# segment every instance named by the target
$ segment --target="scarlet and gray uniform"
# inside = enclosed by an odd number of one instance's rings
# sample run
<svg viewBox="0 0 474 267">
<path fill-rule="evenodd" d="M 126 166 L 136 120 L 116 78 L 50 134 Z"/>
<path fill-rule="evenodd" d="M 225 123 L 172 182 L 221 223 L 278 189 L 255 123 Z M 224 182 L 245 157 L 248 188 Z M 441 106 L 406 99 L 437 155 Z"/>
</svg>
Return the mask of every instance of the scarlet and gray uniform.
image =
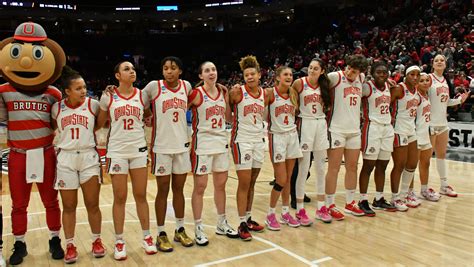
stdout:
<svg viewBox="0 0 474 267">
<path fill-rule="evenodd" d="M 57 176 L 55 184 L 55 189 L 78 189 L 80 185 L 88 181 L 91 177 L 100 175 L 100 158 L 96 149 L 96 144 L 94 130 L 95 122 L 99 109 L 99 101 L 86 97 L 85 101 L 76 107 L 70 106 L 66 100 L 62 100 L 54 104 L 52 108 L 52 116 L 56 121 L 58 128 L 59 137 L 56 145 L 59 149 L 57 155 L 58 159 L 57 168 Z"/>
<path fill-rule="evenodd" d="M 238 170 L 257 168 L 261 168 L 264 158 L 264 130 L 263 121 L 265 92 L 266 91 L 259 87 L 259 94 L 255 96 L 248 92 L 248 88 L 247 85 L 243 85 L 238 89 L 242 97 L 240 102 L 234 104 L 234 119 L 231 140 L 231 148 L 234 161 Z"/>
<path fill-rule="evenodd" d="M 460 99 L 450 99 L 449 92 L 449 88 L 446 80 L 443 76 L 439 77 L 433 73 L 429 75 L 431 83 L 430 87 L 428 90 L 428 96 L 431 107 L 430 135 L 436 135 L 442 133 L 448 130 L 447 113 L 447 107 L 450 106 L 457 105 L 461 103 Z"/>
<path fill-rule="evenodd" d="M 8 120 L 8 145 L 11 149 L 9 154 L 8 167 L 9 170 L 14 170 L 9 173 L 9 184 L 12 201 L 12 227 L 14 235 L 24 235 L 27 230 L 27 209 L 29 202 L 32 184 L 26 181 L 26 156 L 27 151 L 32 149 L 43 148 L 44 168 L 43 183 L 36 183 L 43 203 L 46 209 L 46 219 L 49 230 L 54 231 L 59 231 L 61 227 L 60 216 L 60 211 L 58 203 L 58 193 L 54 188 L 54 181 L 56 173 L 56 157 L 54 149 L 52 145 L 54 134 L 50 124 L 51 114 L 51 106 L 61 99 L 61 93 L 57 88 L 50 86 L 41 93 L 35 95 L 22 93 L 7 83 L 0 86 L 0 91 L 1 101 L 6 110 L 6 115 L 2 114 L 2 121 Z"/>
<path fill-rule="evenodd" d="M 287 159 L 293 159 L 303 157 L 299 144 L 295 121 L 296 108 L 292 103 L 289 95 L 285 96 L 280 95 L 277 87 L 272 88 L 273 100 L 269 104 L 268 120 L 269 138 L 269 150 L 271 159 L 273 163 L 283 162 Z"/>
<path fill-rule="evenodd" d="M 409 90 L 406 84 L 403 82 L 399 84 L 402 88 L 403 92 L 402 98 L 398 99 L 392 103 L 392 124 L 394 128 L 395 136 L 394 145 L 395 147 L 404 146 L 416 140 L 415 121 L 417 113 L 418 101 L 417 92 L 415 88 L 413 92 Z"/>
<path fill-rule="evenodd" d="M 193 131 L 192 138 L 191 159 L 192 169 L 193 173 L 200 175 L 210 173 L 214 171 L 219 172 L 227 171 L 229 163 L 228 156 L 228 142 L 225 121 L 226 104 L 224 91 L 219 90 L 217 95 L 214 99 L 208 94 L 203 86 L 194 89 L 200 96 L 201 102 L 197 105 L 193 106 L 192 111 L 192 125 Z"/>
<path fill-rule="evenodd" d="M 429 131 L 429 127 L 431 119 L 431 107 L 432 107 L 430 103 L 429 98 L 424 96 L 419 93 L 418 95 L 419 103 L 417 110 L 416 125 L 417 145 L 420 150 L 425 150 L 431 148 L 431 145 Z"/>
<path fill-rule="evenodd" d="M 328 117 L 328 121 L 330 148 L 336 148 L 343 147 L 347 149 L 360 149 L 361 144 L 360 133 L 360 110 L 362 91 L 362 84 L 365 76 L 361 73 L 355 80 L 351 80 L 345 76 L 343 71 L 329 73 L 328 76 L 331 87 L 330 94 L 333 105 Z"/>
<path fill-rule="evenodd" d="M 362 145 L 361 149 L 363 153 L 364 158 L 370 160 L 389 160 L 393 149 L 394 130 L 391 124 L 390 106 L 391 96 L 388 83 L 386 81 L 382 88 L 378 88 L 373 81 L 369 81 L 364 83 L 362 92 L 363 96 L 362 101 L 363 114 L 362 135 Z"/>
</svg>

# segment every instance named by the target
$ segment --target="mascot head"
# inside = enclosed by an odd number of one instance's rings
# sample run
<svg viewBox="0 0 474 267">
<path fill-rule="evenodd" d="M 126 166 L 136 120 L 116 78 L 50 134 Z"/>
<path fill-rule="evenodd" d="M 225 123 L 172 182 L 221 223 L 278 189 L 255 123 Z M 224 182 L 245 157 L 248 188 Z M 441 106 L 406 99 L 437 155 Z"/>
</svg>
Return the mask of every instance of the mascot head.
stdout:
<svg viewBox="0 0 474 267">
<path fill-rule="evenodd" d="M 44 29 L 38 24 L 31 22 L 25 22 L 18 26 L 13 37 L 10 37 L 0 42 L 0 73 L 6 81 L 16 88 L 27 91 L 34 92 L 42 91 L 49 85 L 59 78 L 62 69 L 66 62 L 65 53 L 58 43 L 48 38 Z"/>
</svg>

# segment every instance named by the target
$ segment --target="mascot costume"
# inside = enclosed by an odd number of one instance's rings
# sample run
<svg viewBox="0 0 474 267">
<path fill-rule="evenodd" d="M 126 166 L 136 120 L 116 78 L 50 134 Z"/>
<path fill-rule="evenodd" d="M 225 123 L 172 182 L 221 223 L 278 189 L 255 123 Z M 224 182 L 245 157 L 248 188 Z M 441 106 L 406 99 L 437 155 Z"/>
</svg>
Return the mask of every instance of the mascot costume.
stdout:
<svg viewBox="0 0 474 267">
<path fill-rule="evenodd" d="M 0 42 L 0 74 L 8 82 L 0 86 L 0 103 L 1 107 L 0 116 L 3 121 L 7 121 L 9 154 L 8 164 L 9 174 L 9 185 L 12 203 L 12 231 L 15 237 L 14 249 L 9 261 L 10 266 L 20 264 L 28 253 L 24 237 L 27 231 L 27 208 L 29 203 L 32 183 L 36 183 L 43 204 L 46 210 L 46 221 L 50 232 L 49 249 L 53 259 L 62 259 L 64 255 L 59 234 L 61 226 L 60 211 L 58 200 L 58 192 L 53 188 L 56 170 L 56 157 L 53 145 L 54 133 L 50 126 L 51 107 L 54 103 L 61 100 L 61 92 L 51 85 L 60 75 L 66 59 L 63 49 L 54 41 L 48 38 L 42 26 L 32 22 L 27 22 L 18 26 L 13 36 Z"/>
</svg>

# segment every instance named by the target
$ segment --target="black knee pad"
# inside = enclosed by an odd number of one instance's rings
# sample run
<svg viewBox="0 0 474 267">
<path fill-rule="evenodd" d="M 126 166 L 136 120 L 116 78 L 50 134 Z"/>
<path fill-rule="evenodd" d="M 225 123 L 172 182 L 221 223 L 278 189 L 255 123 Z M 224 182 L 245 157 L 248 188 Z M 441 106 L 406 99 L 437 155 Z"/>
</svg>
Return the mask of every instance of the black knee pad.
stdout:
<svg viewBox="0 0 474 267">
<path fill-rule="evenodd" d="M 278 192 L 281 192 L 283 188 L 283 187 L 276 182 L 275 183 L 273 187 L 274 190 Z"/>
</svg>

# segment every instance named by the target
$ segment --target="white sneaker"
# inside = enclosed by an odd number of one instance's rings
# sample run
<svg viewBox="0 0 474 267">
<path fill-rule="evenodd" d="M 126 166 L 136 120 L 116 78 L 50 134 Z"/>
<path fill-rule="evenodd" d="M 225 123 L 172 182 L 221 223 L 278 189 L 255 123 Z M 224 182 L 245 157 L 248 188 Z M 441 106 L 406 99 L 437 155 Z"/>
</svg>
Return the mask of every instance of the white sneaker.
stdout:
<svg viewBox="0 0 474 267">
<path fill-rule="evenodd" d="M 394 205 L 396 207 L 397 211 L 399 211 L 404 212 L 408 210 L 408 208 L 406 204 L 401 200 L 400 199 L 396 199 L 391 201 L 392 205 Z"/>
<path fill-rule="evenodd" d="M 227 220 L 225 220 L 220 223 L 217 224 L 216 229 L 216 234 L 221 235 L 225 235 L 230 238 L 237 238 L 239 237 L 238 232 L 231 227 L 228 223 Z"/>
<path fill-rule="evenodd" d="M 0 254 L 0 267 L 5 267 L 6 265 L 6 263 L 4 259 L 3 258 L 2 254 Z"/>
<path fill-rule="evenodd" d="M 125 242 L 122 240 L 118 240 L 115 242 L 114 251 L 114 259 L 119 261 L 127 259 L 126 248 Z"/>
<path fill-rule="evenodd" d="M 415 208 L 422 204 L 421 203 L 417 197 L 414 191 L 409 191 L 409 192 L 405 199 L 406 206 L 408 206 L 410 208 Z"/>
<path fill-rule="evenodd" d="M 426 189 L 428 190 L 422 191 L 420 192 L 421 196 L 423 196 L 426 200 L 430 201 L 437 202 L 440 198 L 441 197 L 439 193 L 435 192 L 434 189 L 430 188 Z"/>
<path fill-rule="evenodd" d="M 443 187 L 441 187 L 440 190 L 440 194 L 449 196 L 450 197 L 457 197 L 458 195 L 451 186 L 447 185 L 449 186 Z"/>
<path fill-rule="evenodd" d="M 197 225 L 199 226 L 195 227 L 195 241 L 197 245 L 202 246 L 207 246 L 209 243 L 209 241 L 205 233 L 204 233 L 202 225 Z"/>
<path fill-rule="evenodd" d="M 142 246 L 145 250 L 145 253 L 149 255 L 152 255 L 157 253 L 157 248 L 154 242 L 153 243 L 153 238 L 151 235 L 147 235 L 143 240 L 142 242 Z"/>
</svg>

